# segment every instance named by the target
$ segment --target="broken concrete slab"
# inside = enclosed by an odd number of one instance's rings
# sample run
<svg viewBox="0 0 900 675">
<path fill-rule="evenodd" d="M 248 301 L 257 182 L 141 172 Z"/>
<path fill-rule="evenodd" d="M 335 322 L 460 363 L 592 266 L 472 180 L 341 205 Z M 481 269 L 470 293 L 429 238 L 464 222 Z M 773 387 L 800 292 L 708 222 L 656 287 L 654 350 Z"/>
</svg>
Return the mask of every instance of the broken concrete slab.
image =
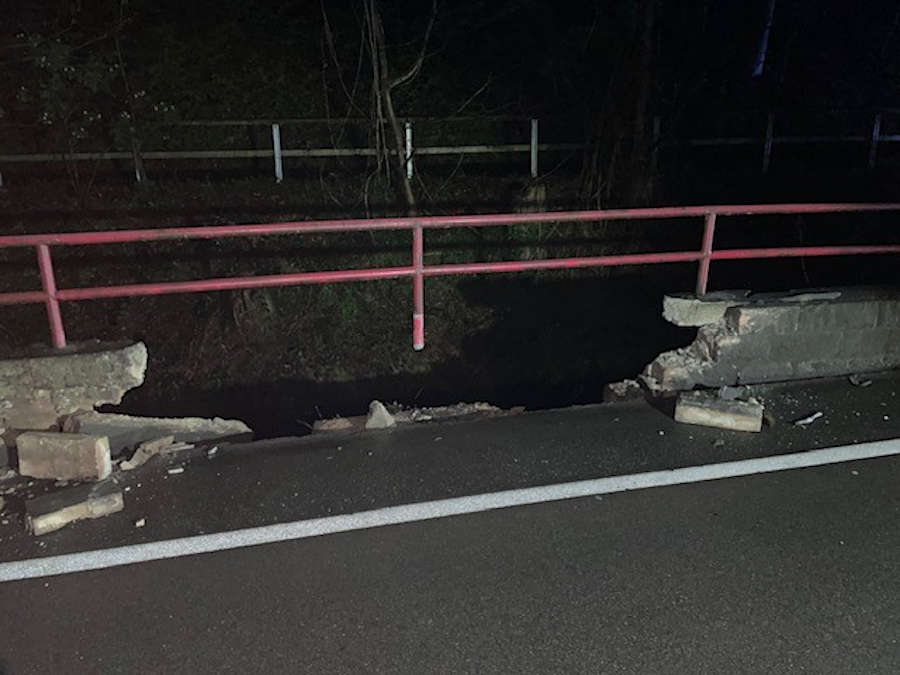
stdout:
<svg viewBox="0 0 900 675">
<path fill-rule="evenodd" d="M 70 480 L 86 480 L 95 481 L 105 479 L 111 472 L 111 460 L 108 439 L 104 436 L 42 432 L 26 432 L 17 437 L 18 458 L 20 474 L 36 478 Z"/>
<path fill-rule="evenodd" d="M 80 433 L 101 434 L 109 438 L 112 455 L 117 456 L 127 449 L 135 448 L 142 443 L 170 435 L 174 437 L 175 442 L 197 443 L 209 441 L 250 441 L 253 437 L 253 431 L 242 421 L 217 418 L 208 419 L 195 417 L 177 418 L 164 418 L 144 417 L 92 411 L 75 414 L 74 419 Z"/>
<path fill-rule="evenodd" d="M 691 389 L 697 386 L 718 387 L 723 385 L 752 384 L 844 375 L 900 367 L 900 322 L 893 319 L 900 316 L 900 296 L 895 289 L 867 289 L 863 292 L 843 291 L 836 297 L 828 293 L 807 294 L 803 301 L 797 301 L 798 293 L 791 296 L 753 296 L 744 304 L 728 308 L 717 322 L 700 327 L 692 345 L 661 354 L 644 369 L 641 379 L 650 391 L 657 394 Z"/>
<path fill-rule="evenodd" d="M 26 502 L 26 526 L 31 533 L 38 536 L 52 532 L 78 520 L 99 518 L 123 510 L 124 502 L 122 493 L 112 480 L 94 484 L 88 484 L 72 487 L 45 495 Z"/>
<path fill-rule="evenodd" d="M 750 294 L 750 290 L 735 290 L 710 293 L 702 296 L 697 296 L 689 294 L 673 294 L 664 296 L 663 305 L 663 315 L 666 320 L 678 326 L 687 327 L 697 327 L 718 322 L 724 315 L 725 311 L 731 307 L 744 303 Z"/>
<path fill-rule="evenodd" d="M 106 346 L 93 344 L 84 349 L 74 348 L 61 352 L 31 357 L 0 360 L 0 426 L 23 430 L 45 430 L 56 424 L 58 417 L 105 404 L 120 404 L 125 393 L 143 383 L 147 360 L 147 351 L 143 342 L 125 346 Z"/>
<path fill-rule="evenodd" d="M 374 400 L 370 403 L 368 417 L 365 426 L 366 429 L 382 429 L 392 427 L 396 425 L 396 420 L 380 401 Z"/>
<path fill-rule="evenodd" d="M 761 432 L 764 406 L 753 398 L 747 401 L 723 399 L 709 392 L 692 391 L 679 394 L 676 405 L 674 418 L 676 422 L 740 431 Z"/>
</svg>

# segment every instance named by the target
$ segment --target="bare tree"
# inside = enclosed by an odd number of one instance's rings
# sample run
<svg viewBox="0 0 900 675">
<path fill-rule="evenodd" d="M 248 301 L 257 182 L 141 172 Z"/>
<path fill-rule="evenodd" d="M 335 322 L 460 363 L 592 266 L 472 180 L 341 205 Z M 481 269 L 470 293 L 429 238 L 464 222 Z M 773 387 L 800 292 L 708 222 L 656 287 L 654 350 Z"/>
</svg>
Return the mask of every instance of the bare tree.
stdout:
<svg viewBox="0 0 900 675">
<path fill-rule="evenodd" d="M 400 75 L 392 77 L 381 12 L 377 0 L 363 0 L 366 41 L 372 68 L 372 113 L 379 167 L 385 169 L 390 176 L 391 153 L 396 157 L 396 169 L 401 191 L 410 215 L 415 215 L 417 211 L 416 197 L 406 171 L 406 160 L 404 150 L 404 131 L 396 112 L 394 101 L 394 90 L 414 80 L 421 70 L 437 13 L 437 0 L 433 0 L 429 18 L 418 54 L 412 64 Z M 387 142 L 390 136 L 393 143 Z"/>
</svg>

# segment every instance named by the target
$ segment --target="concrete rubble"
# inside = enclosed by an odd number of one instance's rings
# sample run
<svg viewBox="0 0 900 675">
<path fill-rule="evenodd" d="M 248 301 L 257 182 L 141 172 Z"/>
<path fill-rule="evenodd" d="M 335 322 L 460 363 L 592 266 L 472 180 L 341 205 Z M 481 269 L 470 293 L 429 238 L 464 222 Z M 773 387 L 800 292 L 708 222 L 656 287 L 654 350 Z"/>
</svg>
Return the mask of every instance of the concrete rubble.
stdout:
<svg viewBox="0 0 900 675">
<path fill-rule="evenodd" d="M 345 432 L 387 428 L 396 425 L 414 424 L 476 416 L 486 416 L 519 414 L 525 410 L 521 407 L 504 410 L 490 404 L 482 402 L 453 404 L 444 406 L 405 408 L 395 403 L 388 405 L 376 400 L 371 402 L 368 416 L 340 417 L 318 420 L 312 424 L 313 433 Z"/>
<path fill-rule="evenodd" d="M 26 526 L 31 533 L 38 536 L 52 532 L 78 520 L 98 518 L 124 510 L 123 494 L 111 480 L 98 483 L 80 485 L 32 499 L 26 502 Z"/>
<path fill-rule="evenodd" d="M 98 434 L 108 436 L 113 456 L 117 456 L 127 449 L 135 448 L 143 443 L 171 435 L 174 442 L 193 443 L 224 440 L 235 441 L 252 440 L 253 432 L 243 421 L 218 418 L 207 419 L 194 417 L 176 418 L 163 418 L 147 417 L 90 411 L 80 412 L 73 416 L 70 423 L 81 433 Z"/>
<path fill-rule="evenodd" d="M 711 292 L 701 297 L 690 294 L 674 294 L 665 296 L 663 302 L 663 316 L 666 320 L 675 325 L 685 327 L 697 327 L 714 323 L 722 319 L 729 308 L 746 303 L 747 299 L 750 294 L 749 290 Z"/>
<path fill-rule="evenodd" d="M 754 398 L 743 400 L 736 398 L 724 398 L 715 392 L 691 391 L 681 393 L 678 397 L 676 405 L 674 419 L 678 422 L 746 432 L 761 432 L 764 408 L 762 404 Z"/>
<path fill-rule="evenodd" d="M 67 480 L 84 480 L 97 481 L 106 478 L 111 473 L 111 460 L 109 444 L 107 437 L 94 435 L 38 432 L 27 432 L 17 436 L 18 465 L 20 474 L 37 478 Z"/>
<path fill-rule="evenodd" d="M 113 470 L 134 470 L 153 457 L 189 450 L 197 443 L 253 440 L 253 433 L 245 423 L 237 420 L 190 418 L 157 418 L 95 412 L 95 405 L 120 404 L 125 393 L 143 383 L 147 364 L 147 350 L 143 343 L 112 345 L 95 342 L 57 350 L 31 348 L 30 353 L 0 360 L 0 479 L 4 484 L 2 492 L 24 503 L 26 527 L 37 536 L 52 531 L 77 520 L 101 517 L 124 509 L 124 501 Z M 200 446 L 200 454 L 212 458 L 219 446 Z M 117 464 L 113 459 L 127 451 L 131 456 Z M 48 482 L 26 481 L 26 476 Z M 10 463 L 19 471 L 5 470 Z"/>
<path fill-rule="evenodd" d="M 855 289 L 841 291 L 750 296 L 739 304 L 727 306 L 718 320 L 699 327 L 695 341 L 688 346 L 661 354 L 645 368 L 640 378 L 648 390 L 656 394 L 688 390 L 698 387 L 762 383 L 854 374 L 900 367 L 900 296 L 886 289 Z M 691 312 L 683 309 L 680 320 Z M 692 302 L 704 303 L 703 297 Z"/>
<path fill-rule="evenodd" d="M 176 443 L 173 434 L 149 441 L 140 444 L 131 458 L 120 463 L 119 468 L 124 471 L 130 471 L 144 464 L 153 457 L 162 454 L 172 454 L 184 450 L 194 449 L 195 445 L 187 443 Z"/>
<path fill-rule="evenodd" d="M 336 417 L 328 419 L 317 420 L 313 423 L 312 430 L 315 432 L 333 432 L 350 430 L 354 428 L 354 423 L 350 419 L 343 417 Z"/>
<path fill-rule="evenodd" d="M 500 408 L 484 402 L 476 402 L 474 403 L 459 403 L 451 405 L 394 410 L 393 415 L 397 423 L 415 423 L 457 418 L 475 415 L 495 415 L 503 412 Z"/>
<path fill-rule="evenodd" d="M 396 421 L 393 416 L 389 413 L 384 404 L 374 399 L 370 404 L 368 416 L 365 425 L 365 429 L 382 429 L 392 427 L 396 425 Z"/>
<path fill-rule="evenodd" d="M 141 342 L 123 347 L 105 347 L 98 344 L 83 345 L 68 352 L 21 358 L 0 360 L 0 427 L 22 430 L 47 430 L 55 426 L 61 416 L 105 404 L 120 404 L 125 393 L 143 383 L 147 362 L 147 349 Z"/>
</svg>

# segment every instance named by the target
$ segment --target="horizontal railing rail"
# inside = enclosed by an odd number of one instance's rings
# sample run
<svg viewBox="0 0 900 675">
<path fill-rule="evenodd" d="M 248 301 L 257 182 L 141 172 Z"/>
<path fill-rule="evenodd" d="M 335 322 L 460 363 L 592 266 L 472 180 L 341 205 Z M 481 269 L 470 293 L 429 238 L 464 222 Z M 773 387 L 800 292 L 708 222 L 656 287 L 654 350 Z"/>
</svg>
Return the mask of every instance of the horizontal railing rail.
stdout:
<svg viewBox="0 0 900 675">
<path fill-rule="evenodd" d="M 67 346 L 60 303 L 85 300 L 360 281 L 406 278 L 413 280 L 413 347 L 419 351 L 425 346 L 425 316 L 424 281 L 426 277 L 694 262 L 699 263 L 695 290 L 699 296 L 707 292 L 710 263 L 716 260 L 737 260 L 900 253 L 900 245 L 893 244 L 714 249 L 715 228 L 719 217 L 900 211 L 900 203 L 821 203 L 811 204 L 721 205 L 502 214 L 432 216 L 227 225 L 86 232 L 0 235 L 0 248 L 32 247 L 36 250 L 42 289 L 0 293 L 0 305 L 43 303 L 46 308 L 52 343 L 57 349 Z M 57 288 L 50 247 L 121 244 L 173 240 L 203 240 L 239 237 L 409 229 L 412 233 L 411 263 L 405 266 L 318 271 L 73 288 Z M 705 219 L 700 248 L 694 251 L 654 252 L 510 261 L 440 264 L 426 265 L 424 255 L 424 230 L 429 229 L 502 226 L 555 222 L 562 223 L 689 218 Z"/>
</svg>

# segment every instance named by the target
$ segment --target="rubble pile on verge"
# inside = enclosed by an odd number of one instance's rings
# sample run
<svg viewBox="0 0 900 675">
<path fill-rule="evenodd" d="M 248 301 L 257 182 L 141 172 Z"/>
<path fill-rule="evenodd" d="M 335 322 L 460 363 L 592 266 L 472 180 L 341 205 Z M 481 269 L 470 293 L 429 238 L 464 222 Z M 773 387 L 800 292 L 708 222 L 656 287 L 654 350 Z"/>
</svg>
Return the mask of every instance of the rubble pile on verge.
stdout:
<svg viewBox="0 0 900 675">
<path fill-rule="evenodd" d="M 95 412 L 94 406 L 119 402 L 127 391 L 143 383 L 147 354 L 143 343 L 121 347 L 105 347 L 95 344 L 61 353 L 0 361 L 0 525 L 7 526 L 18 517 L 29 532 L 37 536 L 52 532 L 78 520 L 98 518 L 123 510 L 125 503 L 123 491 L 124 474 L 161 457 L 163 466 L 174 456 L 180 464 L 196 455 L 212 460 L 222 442 L 253 440 L 250 428 L 239 420 L 187 418 L 150 418 Z"/>
<path fill-rule="evenodd" d="M 405 408 L 396 403 L 386 404 L 374 399 L 370 404 L 368 416 L 340 417 L 318 420 L 312 426 L 313 433 L 345 432 L 391 428 L 397 425 L 405 425 L 418 423 L 477 417 L 490 417 L 521 414 L 525 408 L 517 407 L 505 410 L 484 402 L 464 403 L 443 406 L 429 407 Z"/>
</svg>

